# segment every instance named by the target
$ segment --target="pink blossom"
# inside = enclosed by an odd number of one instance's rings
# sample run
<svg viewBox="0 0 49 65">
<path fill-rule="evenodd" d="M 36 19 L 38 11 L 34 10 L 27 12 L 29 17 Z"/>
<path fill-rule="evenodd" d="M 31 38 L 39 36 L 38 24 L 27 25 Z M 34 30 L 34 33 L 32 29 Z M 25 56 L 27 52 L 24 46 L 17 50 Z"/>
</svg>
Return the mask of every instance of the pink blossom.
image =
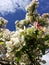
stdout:
<svg viewBox="0 0 49 65">
<path fill-rule="evenodd" d="M 37 22 L 34 22 L 34 25 L 38 30 L 42 30 L 43 29 L 41 25 Z"/>
</svg>

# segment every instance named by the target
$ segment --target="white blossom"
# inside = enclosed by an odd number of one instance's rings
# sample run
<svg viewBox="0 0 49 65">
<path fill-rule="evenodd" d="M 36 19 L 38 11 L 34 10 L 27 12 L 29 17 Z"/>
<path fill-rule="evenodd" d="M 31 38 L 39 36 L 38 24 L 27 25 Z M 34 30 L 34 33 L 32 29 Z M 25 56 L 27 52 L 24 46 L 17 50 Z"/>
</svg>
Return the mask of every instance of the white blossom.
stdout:
<svg viewBox="0 0 49 65">
<path fill-rule="evenodd" d="M 10 31 L 7 29 L 3 31 L 3 38 L 8 39 L 9 41 L 10 35 Z"/>
<path fill-rule="evenodd" d="M 9 55 L 10 54 L 6 53 L 6 57 L 9 57 Z"/>
<path fill-rule="evenodd" d="M 6 43 L 5 43 L 7 48 L 7 52 L 11 52 L 13 47 L 13 43 L 10 41 L 6 41 Z"/>
<path fill-rule="evenodd" d="M 11 38 L 11 41 L 15 44 L 13 45 L 20 43 L 19 38 Z"/>
</svg>

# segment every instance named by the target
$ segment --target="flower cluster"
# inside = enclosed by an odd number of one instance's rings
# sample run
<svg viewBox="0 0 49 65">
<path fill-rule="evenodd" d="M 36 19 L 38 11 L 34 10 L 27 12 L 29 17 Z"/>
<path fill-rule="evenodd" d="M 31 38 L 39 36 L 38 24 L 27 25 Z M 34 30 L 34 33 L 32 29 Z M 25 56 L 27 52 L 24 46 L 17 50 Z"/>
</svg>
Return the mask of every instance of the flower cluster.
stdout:
<svg viewBox="0 0 49 65">
<path fill-rule="evenodd" d="M 28 11 L 24 20 L 17 21 L 15 22 L 16 26 L 16 31 L 12 31 L 12 32 L 7 29 L 6 28 L 7 20 L 5 20 L 5 19 L 1 17 L 0 20 L 0 58 L 5 59 L 6 62 L 7 60 L 9 64 L 7 65 L 40 65 L 41 61 L 43 63 L 46 61 L 43 62 L 42 58 L 41 60 L 42 56 L 43 55 L 44 55 L 47 48 L 48 50 L 49 46 L 49 31 L 46 30 L 48 30 L 49 22 L 49 14 L 47 13 L 48 14 L 44 14 L 41 16 L 39 15 L 36 9 L 38 4 L 39 4 L 38 1 L 39 0 L 33 0 L 29 6 L 27 7 L 27 11 Z"/>
</svg>

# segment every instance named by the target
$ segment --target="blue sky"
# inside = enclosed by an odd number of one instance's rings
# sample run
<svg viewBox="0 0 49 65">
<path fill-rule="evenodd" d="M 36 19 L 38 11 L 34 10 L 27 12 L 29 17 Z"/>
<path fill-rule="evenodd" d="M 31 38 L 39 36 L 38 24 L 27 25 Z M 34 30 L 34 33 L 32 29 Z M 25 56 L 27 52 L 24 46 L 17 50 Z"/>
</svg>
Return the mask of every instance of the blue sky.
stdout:
<svg viewBox="0 0 49 65">
<path fill-rule="evenodd" d="M 12 31 L 15 30 L 15 23 L 14 25 L 15 20 L 20 20 L 25 18 L 26 11 L 25 8 L 31 1 L 32 0 L 0 0 L 0 16 L 1 16 L 8 20 L 9 21 L 7 25 L 7 28 Z M 49 0 L 39 0 L 39 4 L 38 11 L 40 14 L 48 12 L 49 14 Z M 44 58 L 47 62 L 48 63 L 44 65 L 49 65 L 49 57 L 48 59 L 49 55 L 48 53 L 47 55 L 43 56 L 43 60 Z"/>
</svg>

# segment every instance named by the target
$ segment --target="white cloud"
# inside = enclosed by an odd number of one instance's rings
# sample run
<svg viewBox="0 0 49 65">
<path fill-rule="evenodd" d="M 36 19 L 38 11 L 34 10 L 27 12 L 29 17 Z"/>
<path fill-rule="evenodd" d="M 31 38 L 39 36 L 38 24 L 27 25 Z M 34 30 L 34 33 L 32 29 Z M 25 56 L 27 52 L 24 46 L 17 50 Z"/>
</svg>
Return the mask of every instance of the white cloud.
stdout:
<svg viewBox="0 0 49 65">
<path fill-rule="evenodd" d="M 14 3 L 16 4 L 16 3 L 20 5 L 18 6 L 25 7 L 29 4 L 31 0 L 13 0 Z"/>
<path fill-rule="evenodd" d="M 30 3 L 30 0 L 0 0 L 0 13 L 4 15 L 4 14 L 8 14 L 10 11 L 11 13 L 16 11 L 18 7 L 19 8 L 25 9 L 24 8 Z"/>
</svg>

